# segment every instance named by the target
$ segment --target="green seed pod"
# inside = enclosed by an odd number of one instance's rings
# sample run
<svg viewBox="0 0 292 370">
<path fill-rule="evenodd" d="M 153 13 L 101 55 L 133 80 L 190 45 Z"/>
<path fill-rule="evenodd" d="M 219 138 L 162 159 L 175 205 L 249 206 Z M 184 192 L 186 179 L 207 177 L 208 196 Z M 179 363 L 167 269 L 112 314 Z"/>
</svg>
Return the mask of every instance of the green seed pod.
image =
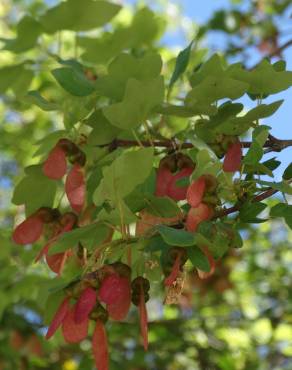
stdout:
<svg viewBox="0 0 292 370">
<path fill-rule="evenodd" d="M 64 138 L 58 141 L 57 146 L 58 146 L 63 149 L 66 154 L 67 155 L 69 156 L 77 154 L 79 151 L 79 150 L 78 146 L 68 139 Z"/>
<path fill-rule="evenodd" d="M 195 164 L 194 163 L 190 157 L 181 153 L 177 153 L 177 167 L 178 169 L 189 168 L 195 168 Z"/>
<path fill-rule="evenodd" d="M 130 279 L 131 275 L 131 268 L 127 265 L 121 262 L 117 262 L 110 264 L 114 269 L 121 277 L 125 277 Z"/>
<path fill-rule="evenodd" d="M 61 216 L 60 223 L 63 226 L 67 225 L 68 223 L 72 222 L 74 226 L 77 224 L 78 218 L 73 212 L 66 212 Z"/>
<path fill-rule="evenodd" d="M 175 154 L 171 154 L 173 155 L 168 155 L 162 159 L 161 160 L 159 166 L 159 168 L 167 168 L 173 173 L 177 171 L 177 163 Z"/>
<path fill-rule="evenodd" d="M 80 150 L 78 150 L 80 151 L 69 159 L 70 163 L 74 164 L 78 164 L 83 167 L 84 165 L 85 167 L 86 161 L 86 156 L 84 152 Z"/>
<path fill-rule="evenodd" d="M 90 318 L 91 319 L 95 321 L 98 320 L 103 321 L 101 322 L 106 323 L 108 319 L 108 313 L 106 309 L 98 302 L 94 308 L 91 312 L 89 316 Z"/>
<path fill-rule="evenodd" d="M 213 193 L 216 189 L 218 185 L 218 181 L 215 176 L 208 174 L 204 175 L 203 174 L 204 181 L 205 179 L 206 188 L 206 192 L 209 193 Z"/>
<path fill-rule="evenodd" d="M 203 197 L 203 203 L 205 203 L 210 205 L 215 206 L 219 203 L 220 200 L 219 199 L 216 195 L 208 195 L 208 194 Z"/>
<path fill-rule="evenodd" d="M 49 223 L 55 220 L 55 213 L 53 209 L 49 207 L 40 207 L 36 213 L 36 216 L 40 219 L 45 223 Z"/>
<path fill-rule="evenodd" d="M 142 277 L 143 276 L 139 276 L 133 280 L 131 284 L 131 287 L 133 291 L 138 292 L 140 291 L 142 285 L 142 287 L 144 292 L 148 292 L 150 289 L 150 284 L 149 280 Z"/>
<path fill-rule="evenodd" d="M 78 280 L 72 282 L 65 287 L 65 291 L 68 296 L 72 297 L 77 299 L 80 295 L 82 291 L 84 288 L 84 282 L 80 280 Z"/>
<path fill-rule="evenodd" d="M 221 146 L 220 144 L 210 144 L 211 149 L 212 149 L 218 158 L 221 159 L 224 157 L 225 153 L 225 152 Z"/>
<path fill-rule="evenodd" d="M 234 144 L 234 143 L 238 140 L 236 136 L 232 136 L 228 135 L 228 136 L 226 135 L 222 141 L 221 144 L 221 146 L 224 151 L 224 153 L 226 153 L 230 145 Z"/>
</svg>

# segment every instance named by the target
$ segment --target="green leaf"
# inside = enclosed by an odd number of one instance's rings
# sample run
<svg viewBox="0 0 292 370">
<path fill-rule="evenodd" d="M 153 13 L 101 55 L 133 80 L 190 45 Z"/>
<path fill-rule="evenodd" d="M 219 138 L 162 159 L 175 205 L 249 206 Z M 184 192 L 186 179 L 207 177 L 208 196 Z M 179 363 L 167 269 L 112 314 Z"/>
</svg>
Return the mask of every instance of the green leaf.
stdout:
<svg viewBox="0 0 292 370">
<path fill-rule="evenodd" d="M 225 122 L 228 122 L 228 120 L 234 118 L 239 113 L 243 110 L 243 105 L 239 103 L 233 103 L 230 101 L 228 101 L 224 103 L 218 108 L 218 110 L 217 114 L 210 118 L 209 123 L 207 120 L 205 127 L 216 130 L 221 128 L 222 124 L 224 125 Z"/>
<path fill-rule="evenodd" d="M 57 182 L 46 177 L 42 172 L 42 166 L 32 166 L 31 170 L 30 170 L 28 175 L 23 178 L 16 186 L 13 193 L 12 202 L 17 205 L 25 205 L 27 215 L 32 213 L 41 207 L 45 206 L 49 207 L 53 207 L 57 186 Z"/>
<path fill-rule="evenodd" d="M 208 174 L 216 176 L 222 167 L 222 165 L 215 155 L 211 151 L 210 149 L 205 149 L 201 148 L 198 152 L 196 156 L 196 166 L 194 171 L 192 175 L 192 179 L 194 180 L 198 178 L 202 175 L 204 174 Z"/>
<path fill-rule="evenodd" d="M 255 181 L 259 184 L 261 185 L 270 187 L 281 192 L 286 193 L 290 195 L 292 195 L 292 186 L 286 182 L 285 181 L 276 183 L 277 182 L 270 182 L 256 179 Z"/>
<path fill-rule="evenodd" d="M 147 212 L 156 216 L 161 217 L 167 217 L 165 218 L 178 216 L 180 214 L 180 210 L 176 202 L 173 200 L 167 197 L 157 197 L 152 195 L 148 195 L 146 198 L 146 202 L 147 206 L 146 208 Z"/>
<path fill-rule="evenodd" d="M 152 11 L 145 7 L 138 10 L 135 14 L 130 25 L 128 26 L 118 27 L 112 32 L 106 32 L 102 35 L 96 38 L 83 36 L 78 38 L 78 43 L 85 51 L 82 56 L 82 59 L 93 64 L 107 64 L 108 61 L 115 57 L 124 50 L 132 50 L 143 45 L 150 46 L 159 33 L 162 23 L 159 17 Z"/>
<path fill-rule="evenodd" d="M 292 177 L 292 164 L 291 162 L 285 170 L 283 174 L 283 179 L 286 180 L 290 180 Z"/>
<path fill-rule="evenodd" d="M 261 213 L 267 206 L 266 204 L 259 202 L 256 202 L 252 203 L 245 203 L 241 208 L 239 214 L 240 219 L 244 222 L 250 223 L 254 223 L 263 222 L 267 220 L 257 219 L 257 215 Z"/>
<path fill-rule="evenodd" d="M 99 223 L 94 223 L 89 225 L 81 227 L 65 233 L 53 244 L 49 250 L 49 255 L 63 252 L 71 248 L 73 248 L 80 243 L 86 248 L 90 251 L 101 244 L 108 237 L 110 232 L 109 228 L 105 224 Z"/>
<path fill-rule="evenodd" d="M 63 67 L 59 68 L 53 70 L 52 73 L 55 78 L 58 82 L 66 91 L 75 96 L 83 97 L 92 94 L 95 90 L 92 82 L 88 80 L 84 74 L 77 70 L 72 68 Z"/>
<path fill-rule="evenodd" d="M 278 168 L 281 163 L 280 161 L 276 160 L 276 157 L 274 157 L 262 163 L 262 165 L 269 169 L 269 170 L 273 171 L 277 168 Z"/>
<path fill-rule="evenodd" d="M 167 244 L 174 246 L 178 246 L 185 247 L 193 246 L 197 243 L 193 234 L 185 230 L 172 228 L 164 225 L 160 225 L 156 227 L 163 239 Z"/>
<path fill-rule="evenodd" d="M 231 78 L 225 77 L 227 78 L 219 76 L 209 76 L 204 79 L 201 83 L 197 85 L 188 93 L 185 101 L 188 106 L 194 106 L 197 104 L 204 104 L 204 105 L 213 103 L 221 99 L 228 98 L 233 100 L 237 99 L 243 95 L 248 89 L 248 84 Z"/>
<path fill-rule="evenodd" d="M 98 165 L 94 167 L 93 168 L 88 178 L 87 179 L 86 187 L 87 189 L 86 193 L 87 197 L 87 202 L 88 204 L 92 204 L 93 202 L 93 196 L 94 192 L 100 183 L 100 182 L 102 178 L 102 170 L 100 166 Z"/>
<path fill-rule="evenodd" d="M 283 203 L 278 203 L 278 204 L 271 208 L 270 215 L 270 217 L 283 217 L 289 228 L 292 229 L 292 205 L 290 205 Z"/>
<path fill-rule="evenodd" d="M 175 68 L 171 77 L 169 85 L 169 90 L 179 78 L 185 71 L 188 65 L 190 58 L 192 46 L 194 41 L 192 41 L 187 47 L 178 54 L 176 61 Z"/>
<path fill-rule="evenodd" d="M 162 61 L 160 55 L 155 53 L 149 53 L 140 58 L 136 58 L 130 54 L 122 53 L 113 60 L 109 66 L 108 71 L 108 75 L 98 78 L 95 84 L 97 92 L 101 95 L 106 96 L 118 101 L 122 100 L 124 95 L 127 82 L 129 78 L 133 78 L 142 82 L 151 80 L 159 76 L 162 66 Z"/>
<path fill-rule="evenodd" d="M 58 104 L 47 101 L 39 92 L 35 90 L 32 90 L 28 92 L 28 94 L 24 97 L 24 101 L 30 104 L 34 104 L 44 111 L 51 111 L 58 110 L 59 106 Z"/>
<path fill-rule="evenodd" d="M 30 16 L 26 14 L 19 22 L 16 29 L 17 33 L 17 37 L 13 39 L 5 39 L 1 38 L 0 40 L 4 42 L 5 44 L 3 48 L 4 50 L 8 50 L 16 53 L 20 53 L 33 48 L 36 44 L 38 38 L 42 32 L 42 28 L 39 22 Z"/>
<path fill-rule="evenodd" d="M 51 133 L 47 135 L 36 143 L 39 147 L 32 157 L 34 157 L 46 154 L 48 154 L 51 149 L 53 149 L 53 148 L 60 139 L 66 137 L 68 133 L 64 130 L 59 130 Z"/>
<path fill-rule="evenodd" d="M 169 104 L 161 104 L 163 105 L 159 105 L 153 110 L 157 113 L 161 113 L 160 114 L 173 116 L 186 118 L 191 117 L 202 114 L 211 115 L 215 114 L 217 112 L 217 108 L 215 106 L 209 105 L 196 105 L 192 107 L 185 106 L 181 106 Z"/>
<path fill-rule="evenodd" d="M 128 206 L 124 201 L 123 199 L 119 199 L 116 203 L 116 207 L 114 208 L 109 210 L 103 209 L 99 212 L 98 217 L 99 220 L 108 222 L 114 225 L 119 225 L 121 224 L 121 220 L 122 218 L 124 224 L 128 224 L 128 225 L 136 222 L 137 220 L 137 216 L 130 210 Z"/>
<path fill-rule="evenodd" d="M 170 248 L 169 244 L 165 243 L 165 242 L 161 236 L 162 235 L 155 235 L 150 238 L 146 240 L 146 245 L 145 250 L 151 252 L 162 252 L 169 249 Z"/>
<path fill-rule="evenodd" d="M 243 242 L 239 233 L 235 226 L 236 225 L 231 225 L 220 220 L 221 221 L 209 221 L 201 222 L 195 235 L 200 234 L 202 240 L 197 242 L 197 245 L 207 246 L 209 251 L 212 253 L 213 257 L 217 259 L 222 257 L 228 250 L 230 248 L 239 248 L 243 246 Z"/>
<path fill-rule="evenodd" d="M 267 139 L 269 134 L 270 127 L 266 126 L 257 126 L 253 132 L 252 139 L 252 143 L 248 151 L 244 157 L 243 162 L 244 164 L 249 165 L 257 165 L 261 159 L 263 155 L 263 146 Z"/>
<path fill-rule="evenodd" d="M 194 246 L 193 248 L 188 248 L 187 251 L 188 257 L 190 260 L 193 266 L 203 271 L 208 272 L 209 272 L 211 267 L 210 266 L 209 261 L 206 255 L 202 252 L 200 248 Z"/>
<path fill-rule="evenodd" d="M 292 72 L 288 71 L 277 71 L 270 62 L 264 59 L 263 61 L 250 71 L 243 69 L 241 65 L 237 64 L 229 67 L 228 71 L 228 75 L 232 78 L 246 83 L 249 85 L 248 92 L 255 95 L 262 96 L 266 94 L 274 94 L 287 89 L 292 85 Z"/>
<path fill-rule="evenodd" d="M 136 187 L 133 192 L 130 193 L 125 199 L 126 202 L 132 212 L 138 212 L 147 207 L 147 202 L 149 202 L 148 197 L 152 198 L 152 193 L 153 195 L 155 191 L 156 181 L 156 172 L 154 168 L 153 167 L 150 173 L 150 174 L 144 182 Z"/>
<path fill-rule="evenodd" d="M 202 65 L 199 69 L 195 71 L 191 77 L 190 82 L 192 87 L 193 87 L 199 84 L 206 78 L 210 76 L 216 77 L 217 76 L 225 76 L 225 62 L 222 56 L 217 55 L 219 54 L 213 54 L 210 59 L 203 64 Z"/>
<path fill-rule="evenodd" d="M 44 307 L 45 311 L 44 312 L 44 317 L 43 319 L 45 324 L 49 325 L 51 322 L 58 308 L 65 297 L 65 295 L 63 291 L 59 291 L 57 292 L 49 295 L 46 301 L 46 303 Z"/>
<path fill-rule="evenodd" d="M 94 94 L 86 97 L 82 97 L 72 96 L 68 94 L 62 100 L 62 111 L 64 115 L 64 123 L 66 130 L 70 130 L 75 123 L 84 119 L 91 112 L 94 107 L 95 103 L 95 99 Z"/>
<path fill-rule="evenodd" d="M 120 128 L 129 130 L 135 128 L 147 119 L 153 108 L 162 103 L 164 96 L 164 84 L 162 76 L 151 80 L 142 82 L 132 78 L 128 80 L 124 98 L 122 102 L 114 104 L 104 108 L 103 111 L 105 117 L 109 120 L 111 124 Z"/>
<path fill-rule="evenodd" d="M 20 96 L 25 95 L 31 83 L 33 76 L 33 72 L 26 69 L 27 63 L 23 63 L 4 67 L 0 69 L 0 94 L 5 93 L 10 88 L 15 94 Z"/>
<path fill-rule="evenodd" d="M 121 8 L 119 5 L 111 3 L 107 1 L 81 0 L 67 0 L 69 1 L 63 2 L 48 10 L 39 18 L 42 25 L 47 33 L 54 33 L 60 30 L 85 31 L 103 26 L 113 18 L 118 13 Z"/>
<path fill-rule="evenodd" d="M 247 112 L 244 116 L 236 117 L 236 114 L 240 112 L 240 106 L 242 105 L 236 104 L 229 105 L 231 104 L 226 103 L 220 107 L 216 116 L 212 117 L 210 121 L 204 127 L 208 129 L 212 129 L 218 133 L 222 133 L 228 135 L 240 135 L 247 131 L 252 125 L 260 119 L 265 118 L 270 116 L 276 112 L 283 102 L 283 100 L 279 100 L 270 104 L 261 104 Z"/>
<path fill-rule="evenodd" d="M 90 125 L 93 129 L 88 137 L 88 144 L 94 146 L 107 144 L 117 137 L 121 131 L 121 130 L 111 124 L 106 118 L 103 113 L 102 109 L 94 111 L 84 122 L 85 124 Z"/>
<path fill-rule="evenodd" d="M 150 174 L 153 166 L 154 157 L 152 148 L 144 148 L 140 149 L 124 152 L 108 166 L 103 169 L 103 178 L 99 186 L 94 193 L 93 199 L 96 205 L 101 205 L 106 200 L 111 200 L 117 203 L 120 199 L 125 197 L 133 191 L 137 185 L 142 184 Z"/>
<path fill-rule="evenodd" d="M 207 160 L 207 156 L 212 161 L 218 162 L 218 159 L 216 155 L 208 145 L 202 140 L 200 138 L 194 137 L 195 138 L 191 138 L 190 140 L 194 147 L 195 148 L 198 150 L 198 153 L 196 157 L 196 160 L 201 160 L 202 158 L 202 161 Z M 203 151 L 203 154 L 202 155 L 198 154 L 202 151 Z M 209 165 L 213 166 L 212 164 Z"/>
</svg>

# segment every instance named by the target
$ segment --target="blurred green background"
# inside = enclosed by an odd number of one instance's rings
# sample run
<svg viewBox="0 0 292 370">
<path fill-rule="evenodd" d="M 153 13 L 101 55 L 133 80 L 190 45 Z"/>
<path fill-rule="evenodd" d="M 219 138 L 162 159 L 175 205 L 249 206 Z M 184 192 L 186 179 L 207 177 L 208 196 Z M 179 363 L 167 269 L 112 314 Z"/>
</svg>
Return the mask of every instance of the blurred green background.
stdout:
<svg viewBox="0 0 292 370">
<path fill-rule="evenodd" d="M 23 214 L 23 208 L 11 205 L 13 187 L 22 176 L 24 167 L 38 162 L 34 143 L 56 129 L 62 129 L 64 120 L 56 113 L 43 112 L 26 98 L 27 90 L 40 89 L 49 100 L 60 100 L 53 77 L 46 72 L 55 62 L 53 55 L 58 52 L 64 58 L 80 58 L 89 66 L 95 65 L 102 72 L 111 58 L 124 48 L 138 55 L 146 48 L 158 50 L 163 57 L 165 74 L 173 69 L 175 55 L 195 37 L 196 45 L 192 61 L 194 67 L 215 51 L 221 52 L 231 61 L 241 61 L 250 66 L 274 51 L 292 37 L 291 1 L 269 0 L 248 1 L 206 0 L 202 3 L 194 0 L 174 1 L 118 1 L 125 7 L 106 30 L 91 31 L 90 35 L 104 40 L 104 32 L 109 31 L 113 41 L 122 30 L 128 29 L 128 35 L 139 34 L 138 43 L 123 44 L 118 41 L 112 44 L 112 48 L 98 49 L 91 50 L 82 34 L 66 31 L 53 35 L 43 35 L 34 41 L 34 27 L 17 31 L 16 24 L 26 13 L 36 17 L 59 1 L 19 0 L 0 0 L 0 33 L 2 48 L 0 55 L 0 220 L 0 370 L 46 369 L 87 370 L 93 369 L 90 342 L 86 340 L 79 345 L 65 345 L 60 335 L 48 343 L 42 338 L 47 328 L 43 319 L 46 304 L 47 292 L 52 276 L 43 264 L 33 264 L 35 248 L 14 246 L 10 237 L 13 226 Z M 241 230 L 245 240 L 244 247 L 225 257 L 213 277 L 205 281 L 199 281 L 195 274 L 189 274 L 179 306 L 164 306 L 160 303 L 163 299 L 159 290 L 154 288 L 152 300 L 148 303 L 150 326 L 150 348 L 146 354 L 142 349 L 135 310 L 131 312 L 126 323 L 108 323 L 108 330 L 111 349 L 111 369 L 144 370 L 236 370 L 249 369 L 270 370 L 292 369 L 292 265 L 291 232 L 281 221 L 272 221 Z M 291 115 L 291 103 L 287 102 L 271 123 L 276 136 L 283 138 L 292 137 L 292 125 L 288 126 Z M 82 114 L 82 106 L 73 98 L 62 101 L 68 107 L 67 116 Z M 145 20 L 134 15 L 145 5 L 152 9 Z M 279 156 L 284 168 L 291 159 L 286 151 Z M 291 50 L 286 49 L 282 56 L 291 67 L 292 63 Z M 17 63 L 21 66 L 15 71 L 4 68 Z M 290 92 L 280 95 L 288 97 Z"/>
</svg>

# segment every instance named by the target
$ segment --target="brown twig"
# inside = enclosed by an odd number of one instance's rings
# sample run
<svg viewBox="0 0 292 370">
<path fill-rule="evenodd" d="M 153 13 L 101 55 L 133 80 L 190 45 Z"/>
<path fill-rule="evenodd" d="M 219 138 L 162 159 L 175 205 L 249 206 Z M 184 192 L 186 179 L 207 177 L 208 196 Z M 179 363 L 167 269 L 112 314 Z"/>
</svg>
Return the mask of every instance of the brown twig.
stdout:
<svg viewBox="0 0 292 370">
<path fill-rule="evenodd" d="M 283 51 L 291 46 L 292 46 L 292 39 L 290 40 L 289 40 L 280 46 L 275 49 L 270 53 L 265 57 L 271 57 L 275 56 L 280 55 Z"/>
<path fill-rule="evenodd" d="M 279 190 L 272 188 L 270 188 L 268 189 L 262 193 L 256 196 L 252 199 L 252 203 L 256 202 L 260 202 L 270 197 L 276 193 L 280 191 Z M 242 205 L 238 204 L 236 205 L 226 209 L 224 209 L 218 212 L 214 215 L 214 218 L 221 218 L 230 214 L 236 212 L 240 210 L 241 206 Z"/>
<path fill-rule="evenodd" d="M 174 148 L 178 146 L 182 149 L 187 149 L 195 147 L 192 143 L 187 143 L 187 142 L 177 145 L 174 140 L 157 140 L 151 142 L 147 140 L 140 140 L 140 143 L 145 147 L 149 147 L 153 146 L 155 147 Z M 292 146 L 292 140 L 283 140 L 275 138 L 270 135 L 267 141 L 264 143 L 263 147 L 269 149 L 269 151 L 279 152 L 288 147 Z M 106 144 L 100 145 L 97 147 L 109 147 L 111 151 L 119 147 L 133 147 L 138 146 L 137 140 L 126 140 L 116 139 L 111 142 Z M 252 142 L 241 142 L 243 148 L 248 148 L 251 146 Z"/>
</svg>

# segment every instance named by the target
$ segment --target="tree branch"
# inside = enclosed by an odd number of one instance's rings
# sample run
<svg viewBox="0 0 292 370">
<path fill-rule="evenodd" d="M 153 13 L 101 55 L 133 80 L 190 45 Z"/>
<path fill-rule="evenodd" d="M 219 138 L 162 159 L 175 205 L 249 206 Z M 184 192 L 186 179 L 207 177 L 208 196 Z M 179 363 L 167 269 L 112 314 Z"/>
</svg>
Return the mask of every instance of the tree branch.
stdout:
<svg viewBox="0 0 292 370">
<path fill-rule="evenodd" d="M 272 57 L 278 55 L 280 55 L 283 51 L 291 46 L 292 46 L 292 39 L 290 40 L 289 40 L 277 48 L 267 55 L 265 56 L 268 57 Z"/>
<path fill-rule="evenodd" d="M 279 190 L 271 188 L 268 189 L 262 193 L 256 196 L 252 199 L 252 203 L 256 202 L 260 202 L 270 197 L 276 193 L 280 191 Z M 236 205 L 226 209 L 224 209 L 216 213 L 213 218 L 221 218 L 230 214 L 236 212 L 240 210 L 241 206 L 239 203 L 238 205 Z"/>
<path fill-rule="evenodd" d="M 178 149 L 178 148 L 185 149 L 192 148 L 195 146 L 191 143 L 187 143 L 187 142 L 179 144 L 174 140 L 157 140 L 151 142 L 147 140 L 140 140 L 139 143 L 135 140 L 126 140 L 116 139 L 111 142 L 103 145 L 98 145 L 98 147 L 109 147 L 111 152 L 119 147 L 131 147 L 140 146 L 141 144 L 145 147 L 152 147 L 150 146 Z M 265 152 L 279 152 L 288 147 L 292 146 L 292 140 L 284 140 L 278 139 L 270 135 L 267 141 L 265 142 L 263 147 L 269 149 Z M 241 143 L 243 148 L 248 148 L 251 146 L 252 142 L 243 141 Z"/>
</svg>

